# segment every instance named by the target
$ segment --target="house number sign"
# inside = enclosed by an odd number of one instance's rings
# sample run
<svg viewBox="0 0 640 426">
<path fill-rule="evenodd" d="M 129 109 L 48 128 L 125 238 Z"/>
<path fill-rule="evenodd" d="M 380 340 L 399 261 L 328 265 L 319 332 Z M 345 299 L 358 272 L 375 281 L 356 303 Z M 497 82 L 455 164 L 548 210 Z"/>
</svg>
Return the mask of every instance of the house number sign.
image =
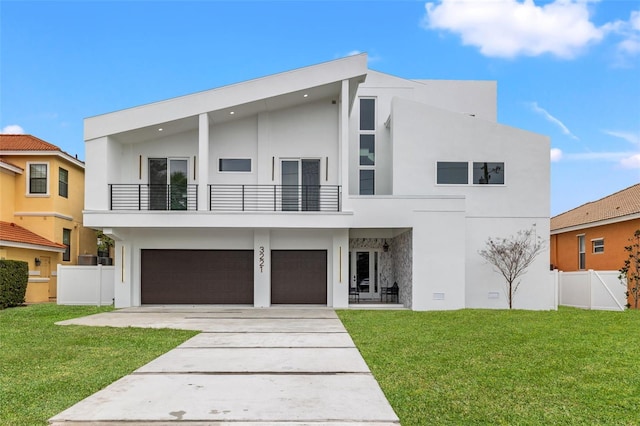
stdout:
<svg viewBox="0 0 640 426">
<path fill-rule="evenodd" d="M 264 262 L 264 246 L 260 246 L 259 249 L 259 264 L 261 274 L 263 272 Z"/>
</svg>

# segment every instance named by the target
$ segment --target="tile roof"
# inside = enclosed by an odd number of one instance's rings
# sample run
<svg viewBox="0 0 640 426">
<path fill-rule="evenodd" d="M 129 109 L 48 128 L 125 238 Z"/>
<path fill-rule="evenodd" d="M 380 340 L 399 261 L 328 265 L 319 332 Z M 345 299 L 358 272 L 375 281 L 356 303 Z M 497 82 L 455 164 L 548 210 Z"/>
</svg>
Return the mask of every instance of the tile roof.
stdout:
<svg viewBox="0 0 640 426">
<path fill-rule="evenodd" d="M 583 225 L 604 220 L 620 218 L 630 215 L 640 214 L 640 183 L 639 183 L 596 201 L 590 202 L 551 218 L 551 231 L 570 227 Z"/>
<path fill-rule="evenodd" d="M 0 151 L 61 151 L 61 149 L 54 145 L 31 135 L 21 134 L 0 134 Z"/>
<path fill-rule="evenodd" d="M 0 241 L 7 241 L 25 244 L 29 244 L 49 247 L 58 249 L 62 248 L 63 250 L 66 246 L 49 240 L 26 229 L 14 223 L 0 221 Z"/>
</svg>

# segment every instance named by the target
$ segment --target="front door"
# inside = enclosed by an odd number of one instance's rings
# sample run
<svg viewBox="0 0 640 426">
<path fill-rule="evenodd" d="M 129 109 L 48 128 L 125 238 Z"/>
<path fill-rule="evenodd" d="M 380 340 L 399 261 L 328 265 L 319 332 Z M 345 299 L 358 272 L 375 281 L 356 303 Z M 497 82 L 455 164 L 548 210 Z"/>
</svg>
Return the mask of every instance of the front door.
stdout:
<svg viewBox="0 0 640 426">
<path fill-rule="evenodd" d="M 357 289 L 360 300 L 380 300 L 380 286 L 379 263 L 379 252 L 375 250 L 368 250 L 364 249 L 351 252 L 351 261 L 350 265 L 351 277 L 351 287 Z"/>
<path fill-rule="evenodd" d="M 320 159 L 293 159 L 291 160 L 283 160 L 281 164 L 282 180 L 282 211 L 320 211 Z"/>
</svg>

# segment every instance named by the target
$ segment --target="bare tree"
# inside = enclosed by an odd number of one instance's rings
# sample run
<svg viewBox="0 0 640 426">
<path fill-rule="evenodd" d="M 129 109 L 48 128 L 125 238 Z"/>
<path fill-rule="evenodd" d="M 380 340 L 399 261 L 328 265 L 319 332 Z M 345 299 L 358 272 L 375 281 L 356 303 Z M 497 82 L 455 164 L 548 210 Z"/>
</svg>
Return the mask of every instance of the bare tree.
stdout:
<svg viewBox="0 0 640 426">
<path fill-rule="evenodd" d="M 524 274 L 526 270 L 540 253 L 544 251 L 544 244 L 541 239 L 535 235 L 535 225 L 531 229 L 518 231 L 517 235 L 506 238 L 488 238 L 485 249 L 480 250 L 478 253 L 498 271 L 505 278 L 509 309 L 512 309 L 514 296 L 520 284 L 519 278 Z"/>
<path fill-rule="evenodd" d="M 619 279 L 628 286 L 626 294 L 628 298 L 634 302 L 633 308 L 638 309 L 640 298 L 640 229 L 637 229 L 629 240 L 630 244 L 624 248 L 628 255 L 624 262 L 624 266 L 618 271 L 620 272 Z M 627 303 L 627 308 L 631 307 L 631 303 Z"/>
</svg>

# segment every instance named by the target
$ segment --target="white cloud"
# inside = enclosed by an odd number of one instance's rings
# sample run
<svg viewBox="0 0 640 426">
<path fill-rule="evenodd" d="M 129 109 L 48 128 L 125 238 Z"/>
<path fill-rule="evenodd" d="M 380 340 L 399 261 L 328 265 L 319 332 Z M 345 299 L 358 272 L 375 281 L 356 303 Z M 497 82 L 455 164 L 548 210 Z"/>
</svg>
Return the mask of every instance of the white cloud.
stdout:
<svg viewBox="0 0 640 426">
<path fill-rule="evenodd" d="M 572 133 L 564 123 L 557 118 L 552 115 L 547 111 L 539 106 L 538 106 L 537 102 L 531 102 L 529 105 L 533 111 L 543 116 L 545 119 L 559 127 L 561 129 L 562 133 L 576 140 L 580 139 Z"/>
<path fill-rule="evenodd" d="M 636 134 L 629 132 L 622 131 L 602 130 L 603 133 L 619 138 L 623 139 L 630 143 L 640 146 L 640 134 Z"/>
<path fill-rule="evenodd" d="M 557 148 L 552 148 L 550 151 L 550 158 L 551 162 L 557 162 L 561 160 L 563 156 L 563 153 L 561 149 Z"/>
<path fill-rule="evenodd" d="M 632 169 L 640 169 L 640 154 L 635 154 L 620 160 L 620 164 L 623 168 Z"/>
<path fill-rule="evenodd" d="M 632 11 L 630 16 L 629 21 L 618 21 L 612 25 L 612 31 L 622 36 L 622 40 L 618 44 L 618 49 L 620 53 L 630 56 L 634 56 L 640 53 L 640 10 L 636 11 Z"/>
<path fill-rule="evenodd" d="M 585 152 L 583 153 L 575 153 L 567 154 L 563 157 L 568 160 L 581 161 L 599 161 L 620 162 L 626 158 L 632 157 L 637 154 L 634 152 Z"/>
<path fill-rule="evenodd" d="M 590 20 L 588 6 L 589 0 L 556 0 L 540 6 L 535 4 L 533 0 L 501 0 L 481 1 L 439 0 L 438 3 L 430 2 L 425 4 L 426 12 L 423 24 L 426 28 L 447 31 L 460 35 L 463 44 L 478 47 L 484 56 L 510 58 L 518 56 L 538 56 L 544 54 L 550 54 L 560 58 L 572 58 L 579 54 L 587 45 L 601 41 L 606 33 L 606 27 L 597 28 Z"/>
<path fill-rule="evenodd" d="M 15 125 L 8 125 L 3 128 L 1 132 L 3 134 L 23 134 L 25 133 L 24 129 L 21 126 L 13 124 Z"/>
</svg>

